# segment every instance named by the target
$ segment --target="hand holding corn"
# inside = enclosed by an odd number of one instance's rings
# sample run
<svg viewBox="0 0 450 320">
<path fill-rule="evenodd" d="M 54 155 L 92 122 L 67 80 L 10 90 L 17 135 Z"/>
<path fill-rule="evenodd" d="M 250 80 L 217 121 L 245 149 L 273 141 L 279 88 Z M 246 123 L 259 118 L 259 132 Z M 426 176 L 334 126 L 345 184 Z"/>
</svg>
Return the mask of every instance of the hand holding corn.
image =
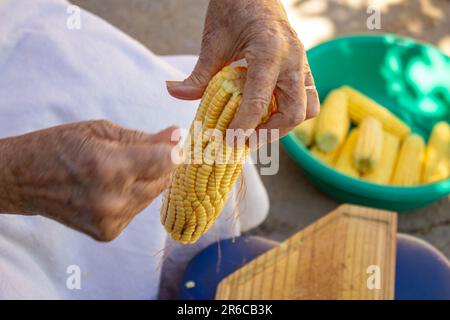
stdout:
<svg viewBox="0 0 450 320">
<path fill-rule="evenodd" d="M 29 215 L 39 214 L 53 219 L 102 241 L 108 241 L 116 238 L 135 216 L 146 207 L 168 186 L 170 176 L 177 166 L 171 161 L 176 142 L 170 141 L 175 128 L 169 128 L 157 134 L 153 135 L 126 129 L 105 121 L 88 121 L 55 127 L 19 136 L 0 140 L 0 213 L 5 212 Z"/>
<path fill-rule="evenodd" d="M 172 238 L 183 244 L 195 243 L 201 236 L 209 230 L 222 210 L 242 170 L 243 165 L 248 155 L 249 148 L 242 140 L 240 144 L 230 145 L 224 142 L 227 128 L 241 107 L 241 99 L 247 74 L 244 67 L 226 67 L 213 77 L 205 91 L 190 131 L 190 136 L 186 139 L 185 148 L 186 152 L 189 156 L 186 160 L 175 172 L 169 190 L 165 193 L 163 206 L 161 210 L 161 222 Z M 275 110 L 274 101 L 266 109 L 261 120 L 263 124 Z M 200 125 L 202 130 L 196 134 L 195 125 Z M 201 157 L 198 163 L 194 160 L 199 154 Z M 208 131 L 217 133 L 209 136 Z"/>
<path fill-rule="evenodd" d="M 318 96 L 303 47 L 289 23 L 284 9 L 279 0 L 211 0 L 208 9 L 199 59 L 191 75 L 184 82 L 167 81 L 168 91 L 172 96 L 183 99 L 199 99 L 213 76 L 227 64 L 245 58 L 248 66 L 247 81 L 243 93 L 241 106 L 229 127 L 231 129 L 256 129 L 260 124 L 264 113 L 270 103 L 274 92 L 277 100 L 277 110 L 266 123 L 259 127 L 268 129 L 279 129 L 279 137 L 283 136 L 304 120 L 318 115 L 319 107 Z"/>
</svg>

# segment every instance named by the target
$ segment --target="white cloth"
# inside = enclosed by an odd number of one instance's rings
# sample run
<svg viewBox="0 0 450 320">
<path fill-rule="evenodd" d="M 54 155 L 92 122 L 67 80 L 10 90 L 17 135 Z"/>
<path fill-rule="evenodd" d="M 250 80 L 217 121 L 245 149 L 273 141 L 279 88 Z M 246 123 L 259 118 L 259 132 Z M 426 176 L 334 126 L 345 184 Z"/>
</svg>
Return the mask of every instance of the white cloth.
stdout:
<svg viewBox="0 0 450 320">
<path fill-rule="evenodd" d="M 165 80 L 183 79 L 186 75 L 176 67 L 189 71 L 195 62 L 195 57 L 168 57 L 169 63 L 151 53 L 143 46 L 97 17 L 85 11 L 81 11 L 81 30 L 71 30 L 66 27 L 68 2 L 61 0 L 2 0 L 0 4 L 0 138 L 17 135 L 64 123 L 84 120 L 107 119 L 126 127 L 154 133 L 172 124 L 188 129 L 198 103 L 173 99 L 166 93 Z M 99 243 L 82 234 L 46 218 L 0 214 L 0 299 L 28 298 L 47 299 L 153 299 L 157 297 L 166 234 L 159 222 L 160 196 L 133 221 L 120 237 L 109 243 Z M 246 214 L 255 214 L 255 223 L 260 222 L 268 212 L 267 195 L 253 167 L 247 165 L 244 171 L 253 185 L 247 185 Z M 239 234 L 239 221 L 223 218 L 210 232 L 210 241 Z M 81 289 L 70 290 L 67 286 L 71 264 L 81 271 Z M 234 205 L 234 195 L 221 216 L 230 217 Z M 176 246 L 176 252 L 187 252 L 183 261 L 192 256 L 194 250 Z"/>
</svg>

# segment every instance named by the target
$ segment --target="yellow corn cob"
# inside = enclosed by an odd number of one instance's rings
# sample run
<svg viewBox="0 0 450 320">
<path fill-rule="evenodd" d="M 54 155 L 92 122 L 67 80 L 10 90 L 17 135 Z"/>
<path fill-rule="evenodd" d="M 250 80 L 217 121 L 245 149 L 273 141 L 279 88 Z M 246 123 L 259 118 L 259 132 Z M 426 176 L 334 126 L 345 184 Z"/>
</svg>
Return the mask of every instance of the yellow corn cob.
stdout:
<svg viewBox="0 0 450 320">
<path fill-rule="evenodd" d="M 314 130 L 317 117 L 311 119 L 309 119 L 305 121 L 296 127 L 293 131 L 295 135 L 302 144 L 307 147 L 313 143 L 314 134 Z"/>
<path fill-rule="evenodd" d="M 191 139 L 187 139 L 186 144 L 188 150 L 194 149 L 194 152 L 188 153 L 191 161 L 178 167 L 172 178 L 171 186 L 165 194 L 161 215 L 161 222 L 172 238 L 184 244 L 196 242 L 212 225 L 225 204 L 228 196 L 241 172 L 244 163 L 249 151 L 246 145 L 232 147 L 223 141 L 225 132 L 239 107 L 246 75 L 246 69 L 241 67 L 226 67 L 212 78 L 204 94 L 190 131 Z M 202 136 L 195 136 L 194 123 L 201 122 L 202 130 Z M 213 139 L 212 135 L 207 133 L 209 129 L 214 129 L 222 135 L 222 139 Z M 206 156 L 208 161 L 195 162 L 195 158 L 200 152 L 203 160 Z M 201 141 L 200 150 L 195 150 L 195 144 Z M 221 162 L 217 160 L 222 156 Z M 265 122 L 266 117 L 261 122 Z"/>
<path fill-rule="evenodd" d="M 450 125 L 446 122 L 439 122 L 433 127 L 426 150 L 422 183 L 431 183 L 445 179 L 447 179 L 450 175 Z"/>
<path fill-rule="evenodd" d="M 399 148 L 400 142 L 398 137 L 392 134 L 387 132 L 383 132 L 383 142 L 382 155 L 378 164 L 374 169 L 364 174 L 362 178 L 369 181 L 380 184 L 389 184 L 391 176 L 395 166 Z"/>
<path fill-rule="evenodd" d="M 353 165 L 353 153 L 358 137 L 359 133 L 359 129 L 353 129 L 350 133 L 346 141 L 345 141 L 339 156 L 336 162 L 335 169 L 340 172 L 353 177 L 359 177 L 359 173 Z"/>
<path fill-rule="evenodd" d="M 362 121 L 359 127 L 359 134 L 353 156 L 354 165 L 361 173 L 365 173 L 373 169 L 380 160 L 383 143 L 383 130 L 380 122 L 376 118 L 368 117 Z"/>
<path fill-rule="evenodd" d="M 325 152 L 329 152 L 337 149 L 344 140 L 348 132 L 350 122 L 347 110 L 347 95 L 341 91 L 334 90 L 329 93 L 324 102 L 317 120 L 315 130 L 315 142 L 319 149 Z"/>
<path fill-rule="evenodd" d="M 368 97 L 356 90 L 348 86 L 344 86 L 339 89 L 347 94 L 348 98 L 348 110 L 350 118 L 354 123 L 359 124 L 367 117 L 375 117 L 381 122 L 383 129 L 397 136 L 402 139 L 410 133 L 410 127 L 387 109 Z"/>
<path fill-rule="evenodd" d="M 342 144 L 340 147 L 333 151 L 329 152 L 324 152 L 320 150 L 317 146 L 313 146 L 310 150 L 311 154 L 313 155 L 321 161 L 330 166 L 334 165 L 337 159 L 342 148 Z"/>
<path fill-rule="evenodd" d="M 409 186 L 416 185 L 420 183 L 421 174 L 425 148 L 425 144 L 423 138 L 416 134 L 411 134 L 404 140 L 400 149 L 397 161 L 391 183 L 392 185 Z"/>
</svg>

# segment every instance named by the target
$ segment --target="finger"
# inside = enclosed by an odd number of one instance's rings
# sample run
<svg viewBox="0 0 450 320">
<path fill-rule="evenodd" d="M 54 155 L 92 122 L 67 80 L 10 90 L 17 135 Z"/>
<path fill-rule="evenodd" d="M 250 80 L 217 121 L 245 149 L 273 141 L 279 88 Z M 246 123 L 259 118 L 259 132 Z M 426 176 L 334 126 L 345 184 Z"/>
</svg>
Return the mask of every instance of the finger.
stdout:
<svg viewBox="0 0 450 320">
<path fill-rule="evenodd" d="M 278 63 L 269 59 L 258 58 L 261 59 L 254 62 L 248 62 L 247 80 L 245 84 L 242 101 L 240 106 L 233 120 L 230 124 L 229 128 L 234 130 L 239 129 L 247 130 L 256 128 L 260 123 L 265 114 L 268 112 L 268 108 L 271 102 L 273 93 L 279 73 L 279 63 Z"/>
<path fill-rule="evenodd" d="M 283 137 L 305 119 L 306 115 L 306 103 L 307 99 L 305 89 L 303 72 L 294 70 L 285 72 L 280 75 L 280 79 L 277 84 L 276 92 L 277 106 L 277 112 L 264 124 L 259 127 L 259 129 L 266 129 L 269 131 L 278 129 L 279 137 Z M 273 139 L 269 137 L 267 141 L 272 141 Z"/>
<path fill-rule="evenodd" d="M 314 80 L 307 58 L 305 53 L 304 58 L 305 63 L 304 64 L 305 86 L 307 98 L 306 119 L 312 118 L 318 115 L 320 110 L 320 102 L 318 93 L 315 86 Z"/>
<path fill-rule="evenodd" d="M 92 223 L 97 226 L 98 227 L 91 231 L 91 233 L 96 240 L 108 241 L 112 240 L 121 234 L 123 230 L 127 227 L 134 217 L 140 213 L 151 204 L 153 200 L 169 186 L 171 180 L 169 175 L 167 175 L 152 181 L 144 180 L 137 180 L 129 189 L 128 201 L 122 205 L 117 206 L 122 209 L 116 211 L 116 214 L 107 216 L 107 219 L 103 219 L 104 226 L 98 223 Z"/>
<path fill-rule="evenodd" d="M 272 142 L 281 138 L 288 134 L 291 130 L 295 128 L 295 125 L 286 126 L 286 123 L 289 123 L 291 120 L 291 115 L 280 112 L 275 113 L 277 114 L 272 115 L 269 121 L 265 124 L 261 125 L 258 129 L 258 131 L 254 133 L 257 144 L 257 148 L 261 147 L 261 145 Z M 261 129 L 265 129 L 264 134 L 261 134 Z M 251 139 L 254 137 L 250 137 L 250 141 Z"/>
<path fill-rule="evenodd" d="M 218 53 L 218 49 L 213 47 L 210 40 L 204 38 L 199 58 L 190 76 L 183 81 L 166 81 L 167 89 L 170 95 L 176 98 L 187 100 L 195 100 L 201 98 L 210 80 L 224 65 L 224 64 Z"/>
<path fill-rule="evenodd" d="M 127 216 L 127 220 L 130 221 L 137 215 L 150 205 L 156 197 L 162 193 L 166 189 L 170 186 L 171 180 L 171 176 L 167 175 L 155 180 L 150 181 L 146 180 L 140 180 L 136 181 L 130 189 L 130 200 L 131 198 L 130 204 L 127 209 L 128 213 Z M 123 227 L 126 227 L 126 223 Z"/>
<path fill-rule="evenodd" d="M 171 126 L 157 133 L 152 135 L 148 135 L 148 137 L 137 142 L 159 143 L 166 143 L 177 144 L 179 141 L 181 137 L 181 129 L 175 126 Z"/>
<path fill-rule="evenodd" d="M 128 146 L 123 149 L 128 160 L 130 172 L 134 173 L 136 180 L 153 180 L 172 173 L 177 168 L 178 164 L 172 159 L 173 155 L 180 151 L 180 146 L 164 143 L 154 145 L 149 145 L 145 144 Z"/>
<path fill-rule="evenodd" d="M 155 134 L 148 134 L 141 131 L 130 130 L 122 128 L 120 133 L 120 137 L 119 141 L 123 144 L 127 145 L 128 144 L 151 143 L 152 144 L 162 143 L 177 144 L 181 136 L 180 129 L 175 126 L 171 126 Z"/>
<path fill-rule="evenodd" d="M 307 101 L 307 105 L 305 121 L 306 120 L 316 117 L 319 114 L 320 110 L 320 102 L 317 90 L 314 88 L 315 89 L 309 88 L 306 89 Z"/>
<path fill-rule="evenodd" d="M 176 126 L 172 126 L 165 129 L 155 134 L 149 134 L 142 131 L 136 130 L 131 130 L 120 126 L 109 122 L 102 125 L 97 128 L 96 133 L 98 135 L 105 139 L 111 140 L 119 142 L 124 145 L 140 143 L 169 143 L 174 144 L 178 143 L 180 135 L 179 132 L 177 137 L 177 133 L 179 130 Z"/>
<path fill-rule="evenodd" d="M 171 179 L 171 175 L 167 175 L 159 178 L 159 179 L 151 181 L 145 180 L 140 180 L 135 182 L 131 190 L 133 197 L 137 199 L 138 206 L 137 211 L 140 211 L 146 207 L 158 196 L 165 190 L 170 187 Z"/>
</svg>

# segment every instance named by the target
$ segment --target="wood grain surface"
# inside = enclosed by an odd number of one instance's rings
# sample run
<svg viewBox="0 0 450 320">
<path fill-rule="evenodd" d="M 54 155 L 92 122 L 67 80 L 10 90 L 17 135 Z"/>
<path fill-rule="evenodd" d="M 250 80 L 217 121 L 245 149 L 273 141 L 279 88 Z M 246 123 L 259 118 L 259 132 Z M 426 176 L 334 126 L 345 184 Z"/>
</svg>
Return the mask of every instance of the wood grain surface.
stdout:
<svg viewBox="0 0 450 320">
<path fill-rule="evenodd" d="M 351 205 L 341 205 L 336 209 L 279 245 L 228 276 L 219 284 L 216 294 L 216 299 L 363 299 L 394 299 L 397 215 L 393 212 Z M 375 280 L 379 278 L 379 289 Z"/>
</svg>

